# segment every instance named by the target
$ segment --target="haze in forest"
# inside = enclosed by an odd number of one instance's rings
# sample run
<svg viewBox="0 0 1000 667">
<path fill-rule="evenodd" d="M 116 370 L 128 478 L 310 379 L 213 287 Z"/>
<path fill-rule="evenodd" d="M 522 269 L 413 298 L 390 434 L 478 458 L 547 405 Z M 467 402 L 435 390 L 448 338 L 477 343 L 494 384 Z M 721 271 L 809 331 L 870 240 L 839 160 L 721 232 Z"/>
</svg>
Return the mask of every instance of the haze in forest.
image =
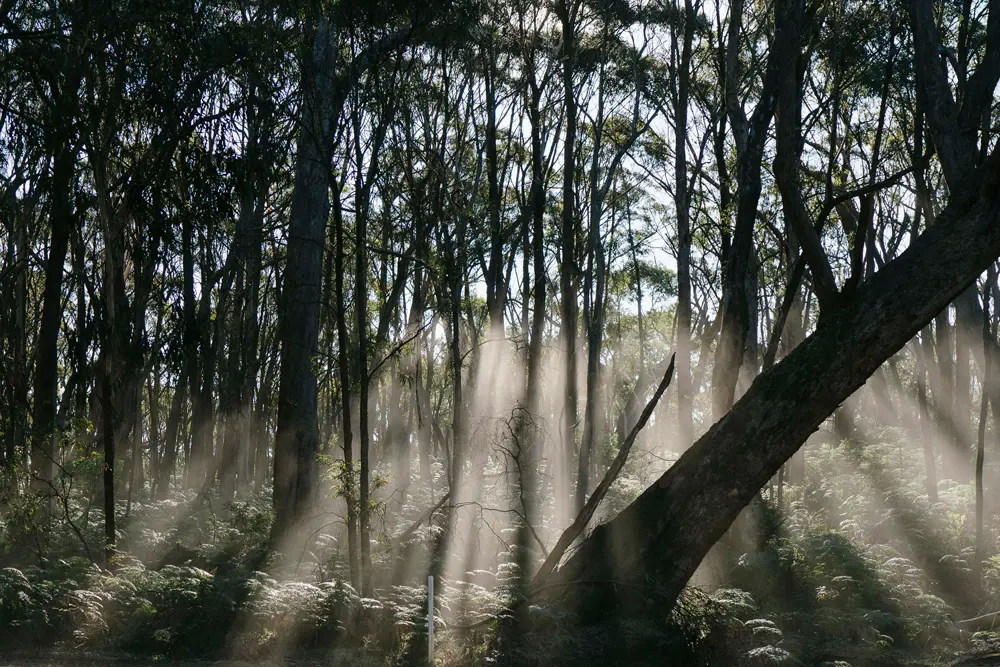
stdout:
<svg viewBox="0 0 1000 667">
<path fill-rule="evenodd" d="M 7 0 L 0 12 L 0 662 L 172 664 L 199 659 L 362 665 L 1000 665 L 1000 429 L 1000 300 L 999 3 L 985 0 L 502 0 L 178 2 Z"/>
</svg>

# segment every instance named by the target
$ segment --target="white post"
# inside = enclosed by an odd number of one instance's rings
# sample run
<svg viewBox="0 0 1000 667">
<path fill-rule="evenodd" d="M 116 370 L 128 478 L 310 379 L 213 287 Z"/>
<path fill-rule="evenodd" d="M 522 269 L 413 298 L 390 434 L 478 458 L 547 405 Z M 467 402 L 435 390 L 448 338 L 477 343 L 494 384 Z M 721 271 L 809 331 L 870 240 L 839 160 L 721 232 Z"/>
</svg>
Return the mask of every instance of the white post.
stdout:
<svg viewBox="0 0 1000 667">
<path fill-rule="evenodd" d="M 434 665 L 434 579 L 433 575 L 429 575 L 427 584 L 428 596 L 428 609 L 427 613 L 428 635 L 428 660 L 430 665 Z"/>
</svg>

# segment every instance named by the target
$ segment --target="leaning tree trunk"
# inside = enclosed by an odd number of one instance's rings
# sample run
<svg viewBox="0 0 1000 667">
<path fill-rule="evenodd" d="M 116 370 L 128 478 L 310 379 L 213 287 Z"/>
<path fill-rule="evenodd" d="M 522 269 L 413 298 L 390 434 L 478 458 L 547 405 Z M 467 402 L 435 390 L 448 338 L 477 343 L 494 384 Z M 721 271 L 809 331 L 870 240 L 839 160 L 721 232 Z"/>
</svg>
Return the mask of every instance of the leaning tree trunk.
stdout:
<svg viewBox="0 0 1000 667">
<path fill-rule="evenodd" d="M 762 373 L 736 405 L 643 494 L 612 521 L 597 528 L 556 575 L 557 586 L 547 586 L 546 591 L 573 591 L 577 602 L 598 613 L 605 613 L 615 605 L 615 582 L 655 574 L 666 605 L 675 601 L 706 554 L 744 507 L 840 403 L 865 383 L 869 376 L 959 294 L 1000 254 L 1000 151 L 991 158 L 983 192 L 975 201 L 953 201 L 941 215 L 942 220 L 916 239 L 908 249 L 858 289 L 852 301 L 833 313 L 797 348 L 767 372 Z M 570 586 L 579 580 L 589 582 L 585 587 Z"/>
</svg>

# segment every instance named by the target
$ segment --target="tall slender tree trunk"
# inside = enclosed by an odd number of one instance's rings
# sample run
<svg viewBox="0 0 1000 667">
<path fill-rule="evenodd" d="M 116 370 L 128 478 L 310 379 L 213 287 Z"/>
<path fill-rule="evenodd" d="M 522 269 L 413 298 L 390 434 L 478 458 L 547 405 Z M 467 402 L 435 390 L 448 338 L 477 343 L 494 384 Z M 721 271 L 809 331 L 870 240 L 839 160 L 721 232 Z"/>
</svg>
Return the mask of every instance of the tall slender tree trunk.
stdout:
<svg viewBox="0 0 1000 667">
<path fill-rule="evenodd" d="M 603 208 L 603 201 L 600 177 L 600 160 L 603 136 L 605 93 L 605 57 L 602 53 L 602 62 L 599 67 L 597 99 L 597 114 L 593 128 L 593 142 L 590 173 L 590 190 L 589 225 L 587 237 L 587 269 L 584 280 L 584 302 L 583 317 L 587 346 L 586 373 L 586 397 L 583 428 L 578 462 L 575 507 L 577 513 L 583 509 L 587 499 L 597 427 L 597 410 L 599 402 L 599 375 L 600 357 L 603 338 L 603 290 L 605 278 L 605 263 L 600 231 Z M 602 38 L 606 41 L 608 36 L 605 22 Z"/>
<path fill-rule="evenodd" d="M 694 435 L 693 418 L 693 402 L 691 382 L 691 279 L 690 271 L 691 255 L 690 199 L 687 180 L 687 121 L 693 36 L 696 17 L 690 0 L 684 0 L 683 44 L 680 61 L 677 68 L 677 92 L 674 124 L 675 128 L 674 172 L 675 176 L 675 203 L 677 223 L 677 280 L 678 294 L 677 315 L 676 380 L 678 395 L 678 429 L 679 447 L 681 452 L 692 444 Z"/>
<path fill-rule="evenodd" d="M 984 519 L 984 497 L 983 480 L 986 426 L 988 415 L 989 392 L 986 387 L 993 380 L 991 376 L 992 368 L 987 348 L 991 339 L 995 340 L 991 329 L 990 310 L 990 292 L 996 279 L 994 264 L 990 264 L 987 273 L 987 278 L 983 293 L 983 344 L 985 356 L 985 370 L 981 395 L 981 406 L 979 415 L 977 449 L 975 468 L 975 549 L 974 570 L 980 585 L 982 585 L 982 567 L 987 555 L 986 534 Z"/>
<path fill-rule="evenodd" d="M 149 406 L 149 434 L 148 439 L 149 461 L 149 483 L 150 499 L 155 498 L 155 487 L 160 475 L 160 469 L 163 457 L 163 450 L 161 446 L 160 429 L 161 422 L 159 401 L 161 396 L 161 371 L 159 364 L 160 359 L 156 358 L 152 363 L 151 377 L 147 378 L 146 387 L 146 400 Z"/>
<path fill-rule="evenodd" d="M 14 281 L 13 344 L 13 379 L 11 388 L 13 393 L 11 404 L 11 428 L 6 441 L 6 466 L 14 466 L 18 461 L 18 451 L 24 457 L 26 449 L 28 397 L 26 356 L 27 268 L 27 232 L 25 224 L 16 224 L 14 260 L 16 264 Z"/>
<path fill-rule="evenodd" d="M 563 42 L 561 56 L 566 130 L 564 139 L 562 208 L 561 217 L 561 271 L 560 276 L 562 341 L 565 357 L 564 398 L 561 417 L 562 443 L 567 462 L 573 459 L 576 443 L 576 430 L 578 406 L 577 358 L 577 316 L 578 308 L 576 290 L 576 227 L 575 176 L 576 162 L 577 102 L 575 96 L 574 73 L 576 54 L 576 17 L 579 6 L 572 0 L 562 0 L 555 8 L 560 20 Z"/>
<path fill-rule="evenodd" d="M 196 310 L 197 306 L 194 288 L 194 225 L 190 215 L 184 215 L 181 222 L 183 291 L 183 360 L 184 370 L 182 374 L 186 378 L 190 396 L 191 408 L 192 431 L 196 429 L 200 418 L 201 403 L 200 398 L 199 363 L 200 335 Z M 190 486 L 193 481 L 191 460 L 199 458 L 196 453 L 185 459 L 185 487 Z M 192 438 L 192 449 L 194 449 L 194 443 Z"/>
<path fill-rule="evenodd" d="M 925 329 L 914 347 L 916 359 L 917 381 L 917 393 L 921 440 L 925 467 L 925 482 L 929 503 L 934 504 L 938 502 L 937 485 L 937 467 L 933 444 L 933 435 L 928 408 L 927 395 L 927 363 L 928 357 L 926 349 L 929 345 L 923 341 L 929 341 L 930 335 L 929 329 Z"/>
<path fill-rule="evenodd" d="M 131 455 L 131 462 L 127 490 L 125 516 L 130 517 L 133 499 L 143 489 L 143 466 L 142 455 L 143 433 L 142 404 L 142 382 L 136 382 L 133 388 L 134 414 L 135 412 L 134 425 L 132 430 Z"/>
<path fill-rule="evenodd" d="M 736 1 L 731 7 L 727 64 L 726 94 L 728 111 L 737 146 L 737 206 L 732 245 L 724 270 L 721 331 L 716 350 L 713 371 L 713 415 L 716 420 L 726 414 L 734 402 L 739 374 L 743 361 L 751 325 L 751 299 L 756 299 L 756 294 L 750 294 L 749 274 L 752 264 L 754 227 L 761 190 L 761 175 L 763 152 L 769 124 L 774 112 L 776 98 L 778 53 L 787 50 L 787 45 L 779 49 L 778 39 L 771 45 L 760 99 L 750 119 L 745 118 L 739 96 L 737 53 L 742 25 L 742 1 Z"/>
<path fill-rule="evenodd" d="M 271 542 L 276 542 L 299 525 L 307 507 L 314 502 L 318 478 L 317 381 L 313 367 L 313 358 L 317 350 L 319 330 L 323 257 L 326 224 L 329 213 L 329 173 L 335 118 L 333 80 L 335 52 L 332 28 L 326 17 L 320 17 L 307 40 L 308 48 L 301 61 L 302 117 L 299 133 L 283 289 L 278 313 L 281 350 L 277 427 L 274 461 L 274 497 L 275 519 Z"/>
<path fill-rule="evenodd" d="M 338 360 L 341 400 L 341 415 L 343 466 L 342 485 L 347 515 L 347 541 L 349 568 L 352 586 L 357 590 L 361 590 L 361 576 L 358 557 L 358 534 L 357 503 L 354 491 L 354 469 L 352 419 L 351 411 L 353 378 L 350 358 L 351 340 L 348 332 L 344 280 L 346 269 L 344 260 L 347 253 L 345 243 L 344 226 L 339 187 L 334 186 L 334 217 L 336 246 L 334 288 L 336 303 L 336 322 L 338 341 Z"/>
<path fill-rule="evenodd" d="M 356 362 L 359 415 L 359 515 L 361 574 L 362 591 L 367 595 L 372 591 L 370 503 L 370 449 L 369 401 L 368 344 L 368 289 L 367 285 L 368 271 L 367 248 L 367 202 L 361 202 L 359 193 L 355 218 L 355 298 L 358 350 Z"/>
<path fill-rule="evenodd" d="M 116 451 L 118 444 L 126 439 L 129 431 L 125 426 L 127 407 L 124 399 L 125 369 L 123 351 L 125 346 L 127 319 L 124 306 L 125 284 L 123 273 L 124 253 L 121 224 L 108 201 L 107 176 L 102 157 L 96 160 L 91 156 L 95 169 L 99 202 L 98 209 L 104 240 L 104 264 L 102 286 L 102 297 L 105 304 L 101 354 L 103 363 L 102 399 L 101 403 L 104 456 L 103 480 L 106 560 L 110 560 L 116 550 L 116 491 L 115 487 Z"/>
<path fill-rule="evenodd" d="M 490 338 L 503 338 L 505 333 L 504 328 L 504 310 L 506 305 L 507 291 L 504 268 L 504 246 L 501 225 L 501 197 L 499 183 L 499 164 L 497 146 L 497 127 L 496 114 L 497 108 L 496 89 L 498 81 L 496 69 L 496 53 L 491 44 L 484 55 L 487 66 L 485 81 L 486 107 L 487 122 L 485 140 L 489 205 L 489 227 L 490 247 L 488 267 L 486 279 L 487 291 L 487 304 L 490 320 Z"/>
<path fill-rule="evenodd" d="M 174 471 L 176 463 L 178 447 L 178 437 L 181 426 L 182 409 L 187 401 L 188 387 L 188 380 L 186 372 L 182 370 L 173 392 L 165 430 L 163 451 L 154 485 L 155 489 L 154 495 L 157 500 L 165 500 L 169 494 L 170 478 Z"/>
<path fill-rule="evenodd" d="M 74 214 L 71 200 L 74 169 L 74 157 L 69 145 L 70 137 L 62 136 L 54 159 L 52 179 L 53 200 L 50 218 L 51 230 L 48 256 L 46 262 L 41 314 L 36 345 L 36 358 L 34 371 L 31 451 L 33 488 L 40 491 L 47 488 L 46 481 L 52 481 L 55 469 L 56 416 L 57 404 L 59 355 L 58 341 L 63 313 L 62 300 L 63 278 Z"/>
<path fill-rule="evenodd" d="M 963 292 L 954 303 L 956 320 L 954 328 L 955 340 L 955 422 L 971 435 L 972 405 L 972 377 L 970 365 L 973 347 L 977 342 L 976 329 L 967 329 L 965 323 L 974 320 L 976 308 L 973 304 L 978 300 L 977 290 L 973 288 Z"/>
<path fill-rule="evenodd" d="M 544 214 L 546 202 L 541 117 L 541 89 L 535 79 L 535 71 L 531 68 L 529 117 L 531 128 L 532 167 L 530 200 L 531 212 L 533 277 L 534 283 L 531 328 L 528 349 L 525 404 L 528 420 L 540 419 L 540 396 L 547 285 L 545 262 Z M 537 456 L 536 451 L 541 442 L 533 435 L 537 431 L 533 428 L 530 435 L 526 434 L 522 439 L 522 447 L 527 460 L 522 462 L 522 479 L 518 481 L 523 491 L 522 496 L 528 506 L 522 508 L 522 522 L 519 526 L 518 545 L 526 545 L 530 542 L 527 533 L 534 518 L 530 503 L 535 494 L 534 464 Z M 527 576 L 528 560 L 528 549 L 521 549 L 520 576 Z"/>
</svg>

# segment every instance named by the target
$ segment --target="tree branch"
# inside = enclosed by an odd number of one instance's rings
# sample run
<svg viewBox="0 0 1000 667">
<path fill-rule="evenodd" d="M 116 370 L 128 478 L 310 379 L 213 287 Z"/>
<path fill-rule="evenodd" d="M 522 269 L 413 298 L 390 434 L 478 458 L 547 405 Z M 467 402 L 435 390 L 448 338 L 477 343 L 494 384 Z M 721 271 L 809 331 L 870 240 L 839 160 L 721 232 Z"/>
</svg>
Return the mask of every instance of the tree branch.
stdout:
<svg viewBox="0 0 1000 667">
<path fill-rule="evenodd" d="M 618 453 L 607 472 L 574 521 L 562 534 L 532 580 L 531 588 L 536 590 L 542 587 L 569 547 L 584 530 L 627 460 L 631 448 L 640 432 L 646 424 L 660 399 L 670 383 L 674 372 L 675 358 L 673 354 L 665 373 L 653 396 L 646 405 L 639 419 L 619 449 Z"/>
</svg>

